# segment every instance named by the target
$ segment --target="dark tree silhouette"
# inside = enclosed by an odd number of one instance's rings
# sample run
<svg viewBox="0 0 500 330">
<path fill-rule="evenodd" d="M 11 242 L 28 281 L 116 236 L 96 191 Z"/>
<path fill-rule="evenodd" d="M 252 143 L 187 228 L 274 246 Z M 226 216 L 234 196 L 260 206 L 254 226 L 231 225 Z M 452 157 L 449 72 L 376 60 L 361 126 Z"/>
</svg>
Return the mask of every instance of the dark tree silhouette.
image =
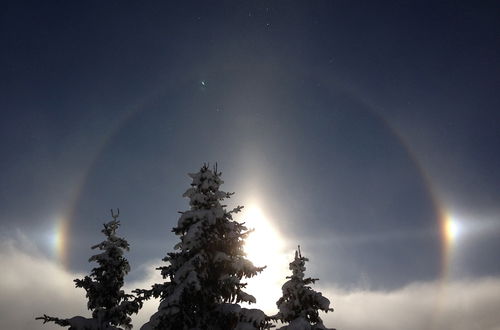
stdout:
<svg viewBox="0 0 500 330">
<path fill-rule="evenodd" d="M 302 256 L 299 246 L 295 253 L 294 261 L 289 264 L 289 268 L 292 272 L 292 275 L 287 277 L 288 281 L 282 287 L 283 296 L 277 302 L 279 311 L 273 318 L 287 324 L 279 329 L 284 330 L 323 330 L 327 329 L 319 316 L 319 310 L 326 312 L 334 310 L 330 307 L 330 301 L 319 292 L 315 291 L 309 286 L 319 279 L 311 278 L 305 278 L 304 272 L 306 271 L 305 262 L 309 260 Z"/>
<path fill-rule="evenodd" d="M 61 326 L 70 326 L 70 330 L 92 330 L 123 329 L 132 329 L 130 314 L 138 312 L 143 303 L 132 295 L 127 294 L 122 290 L 125 275 L 130 271 L 129 261 L 122 255 L 129 250 L 129 243 L 123 238 L 116 236 L 116 231 L 121 223 L 117 220 L 120 211 L 115 215 L 111 209 L 112 221 L 105 224 L 102 232 L 107 239 L 91 248 L 103 251 L 91 257 L 88 262 L 95 262 L 99 265 L 91 270 L 91 274 L 81 279 L 74 279 L 76 286 L 86 290 L 87 304 L 88 309 L 92 311 L 92 319 L 79 316 L 66 319 L 62 319 L 45 315 L 37 318 L 46 322 L 53 322 Z"/>
<path fill-rule="evenodd" d="M 168 265 L 158 268 L 166 282 L 154 285 L 151 290 L 135 290 L 146 300 L 152 296 L 161 298 L 158 310 L 141 329 L 181 330 L 186 329 L 261 329 L 269 327 L 268 319 L 262 311 L 241 308 L 237 303 L 242 302 L 255 303 L 255 298 L 244 291 L 246 284 L 240 280 L 254 276 L 262 271 L 264 267 L 256 267 L 244 256 L 243 243 L 249 232 L 243 224 L 233 220 L 233 215 L 241 210 L 241 205 L 228 212 L 221 203 L 233 194 L 218 189 L 223 182 L 216 167 L 212 170 L 205 164 L 198 173 L 188 174 L 192 179 L 191 187 L 182 196 L 189 198 L 190 209 L 181 213 L 178 223 L 172 230 L 180 238 L 180 242 L 173 248 L 177 251 L 170 253 L 163 259 Z"/>
</svg>

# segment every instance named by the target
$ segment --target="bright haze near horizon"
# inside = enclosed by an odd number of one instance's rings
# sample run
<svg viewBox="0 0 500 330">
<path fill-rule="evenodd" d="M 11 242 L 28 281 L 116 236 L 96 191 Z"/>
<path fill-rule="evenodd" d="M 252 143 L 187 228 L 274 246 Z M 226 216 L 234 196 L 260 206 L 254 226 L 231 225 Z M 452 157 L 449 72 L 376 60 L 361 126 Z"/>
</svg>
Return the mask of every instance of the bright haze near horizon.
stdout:
<svg viewBox="0 0 500 330">
<path fill-rule="evenodd" d="M 236 218 L 255 230 L 248 239 L 247 252 L 255 264 L 269 266 L 249 284 L 248 292 L 258 297 L 256 306 L 272 314 L 297 244 L 308 259 L 306 275 L 321 279 L 314 287 L 331 300 L 335 311 L 323 316 L 326 325 L 340 329 L 483 329 L 500 329 L 500 99 L 500 4 L 494 1 L 303 1 L 49 2 L 5 2 L 1 13 L 0 168 L 0 318 L 4 329 L 56 329 L 33 319 L 44 313 L 62 317 L 87 314 L 84 290 L 74 288 L 72 279 L 90 272 L 91 246 L 102 240 L 101 224 L 111 219 L 109 209 L 120 208 L 121 234 L 130 242 L 131 273 L 126 278 L 128 290 L 160 281 L 155 268 L 179 240 L 170 230 L 189 203 L 182 195 L 191 182 L 186 173 L 196 172 L 204 163 L 217 164 L 225 182 L 221 189 L 236 193 L 227 201 L 228 207 L 246 206 Z M 154 301 L 136 318 L 135 329 L 157 308 Z"/>
</svg>

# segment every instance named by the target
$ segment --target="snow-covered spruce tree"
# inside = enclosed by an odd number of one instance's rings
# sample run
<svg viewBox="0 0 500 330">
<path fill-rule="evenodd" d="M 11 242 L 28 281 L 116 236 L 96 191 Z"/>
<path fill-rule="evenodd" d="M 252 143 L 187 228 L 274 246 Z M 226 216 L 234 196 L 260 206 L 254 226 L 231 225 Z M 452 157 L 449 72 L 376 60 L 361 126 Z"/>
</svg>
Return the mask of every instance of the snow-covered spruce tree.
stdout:
<svg viewBox="0 0 500 330">
<path fill-rule="evenodd" d="M 233 220 L 233 215 L 241 210 L 241 205 L 229 212 L 221 202 L 233 194 L 218 190 L 223 181 L 216 167 L 212 170 L 205 164 L 198 173 L 188 174 L 192 179 L 191 187 L 182 196 L 189 198 L 190 209 L 182 213 L 177 224 L 172 230 L 181 240 L 174 248 L 175 252 L 168 253 L 164 260 L 168 265 L 158 268 L 166 282 L 153 285 L 152 290 L 135 290 L 144 299 L 148 299 L 152 296 L 161 298 L 158 310 L 141 329 L 181 330 L 194 329 L 222 330 L 231 329 L 264 329 L 270 327 L 269 319 L 262 311 L 241 308 L 237 303 L 242 302 L 255 303 L 255 298 L 243 291 L 246 285 L 241 279 L 252 277 L 262 271 L 264 267 L 255 267 L 245 256 L 243 248 L 244 239 L 250 233 L 243 224 Z"/>
<path fill-rule="evenodd" d="M 66 319 L 61 319 L 45 315 L 38 318 L 45 322 L 53 322 L 61 326 L 70 326 L 70 330 L 97 330 L 128 329 L 132 328 L 130 315 L 138 312 L 143 303 L 130 294 L 126 294 L 122 289 L 124 282 L 124 276 L 131 270 L 127 259 L 123 256 L 124 252 L 129 250 L 129 243 L 123 238 L 116 236 L 116 231 L 121 224 L 117 219 L 119 215 L 119 209 L 116 215 L 111 211 L 113 220 L 105 224 L 102 232 L 106 236 L 106 240 L 93 246 L 92 249 L 98 249 L 102 252 L 91 257 L 88 262 L 95 262 L 99 265 L 92 269 L 90 276 L 86 276 L 82 279 L 75 279 L 76 287 L 85 288 L 88 301 L 87 306 L 92 312 L 92 319 L 79 316 Z"/>
<path fill-rule="evenodd" d="M 279 329 L 282 330 L 323 330 L 328 329 L 323 324 L 318 312 L 320 310 L 326 312 L 334 310 L 330 307 L 330 301 L 319 292 L 314 291 L 309 285 L 315 283 L 318 279 L 304 277 L 304 273 L 306 269 L 305 264 L 308 259 L 302 256 L 300 250 L 300 245 L 295 253 L 294 261 L 289 264 L 289 268 L 292 272 L 292 276 L 287 276 L 288 281 L 282 286 L 283 295 L 277 302 L 277 306 L 279 311 L 273 318 L 287 324 Z"/>
</svg>

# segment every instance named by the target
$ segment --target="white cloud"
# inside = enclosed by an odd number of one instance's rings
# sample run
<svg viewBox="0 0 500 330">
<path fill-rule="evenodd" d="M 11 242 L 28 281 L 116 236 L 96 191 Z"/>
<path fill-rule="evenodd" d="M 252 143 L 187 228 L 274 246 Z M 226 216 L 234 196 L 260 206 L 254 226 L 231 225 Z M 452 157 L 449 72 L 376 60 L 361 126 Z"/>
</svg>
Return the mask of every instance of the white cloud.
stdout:
<svg viewBox="0 0 500 330">
<path fill-rule="evenodd" d="M 334 312 L 323 316 L 326 325 L 341 330 L 453 330 L 500 330 L 500 314 L 498 310 L 500 303 L 500 278 L 484 278 L 470 281 L 457 281 L 444 285 L 432 282 L 416 283 L 395 291 L 378 291 L 360 290 L 348 291 L 336 289 L 320 289 L 333 302 Z M 20 247 L 10 243 L 3 242 L 0 246 L 0 317 L 2 329 L 19 330 L 27 330 L 40 329 L 45 330 L 62 329 L 52 324 L 42 325 L 42 322 L 34 320 L 35 316 L 46 314 L 63 317 L 70 317 L 76 315 L 88 315 L 84 290 L 74 288 L 73 279 L 83 275 L 70 273 L 55 262 L 42 256 L 31 248 Z M 128 284 L 126 289 L 148 288 L 150 284 L 160 280 L 158 271 L 154 270 L 154 265 L 148 265 L 146 279 Z M 135 330 L 139 328 L 156 311 L 157 301 L 147 303 L 139 315 L 134 317 Z"/>
<path fill-rule="evenodd" d="M 398 290 L 390 291 L 369 291 L 363 290 L 350 292 L 333 289 L 323 291 L 327 297 L 331 298 L 335 311 L 323 316 L 325 324 L 338 329 L 361 330 L 402 330 L 438 330 L 500 330 L 500 314 L 498 310 L 500 303 L 500 278 L 483 278 L 469 281 L 455 281 L 451 283 L 428 282 L 424 283 L 415 283 Z"/>
<path fill-rule="evenodd" d="M 79 292 L 74 287 L 73 279 L 80 276 L 76 274 L 69 274 L 60 266 L 25 246 L 21 249 L 11 242 L 1 244 L 0 257 L 1 262 L 0 283 L 0 316 L 2 329 L 22 330 L 45 329 L 57 329 L 51 325 L 42 326 L 42 322 L 34 320 L 36 316 L 40 316 L 45 313 L 54 316 L 88 315 L 86 308 L 85 292 Z"/>
<path fill-rule="evenodd" d="M 90 313 L 86 307 L 87 302 L 84 289 L 75 288 L 73 279 L 83 277 L 84 275 L 69 272 L 55 261 L 51 260 L 37 252 L 35 246 L 21 236 L 15 239 L 0 243 L 0 328 L 12 330 L 31 330 L 35 329 L 48 330 L 63 329 L 51 323 L 44 324 L 39 320 L 35 320 L 35 317 L 45 314 L 63 318 L 81 315 L 89 317 Z M 149 288 L 152 283 L 159 282 L 161 278 L 154 265 L 147 265 L 148 273 L 143 281 L 129 283 L 125 289 L 129 291 L 136 288 Z M 140 325 L 133 328 L 137 329 L 148 320 L 150 315 L 155 312 L 159 302 L 152 300 L 146 303 L 138 315 L 133 315 L 133 324 Z"/>
</svg>

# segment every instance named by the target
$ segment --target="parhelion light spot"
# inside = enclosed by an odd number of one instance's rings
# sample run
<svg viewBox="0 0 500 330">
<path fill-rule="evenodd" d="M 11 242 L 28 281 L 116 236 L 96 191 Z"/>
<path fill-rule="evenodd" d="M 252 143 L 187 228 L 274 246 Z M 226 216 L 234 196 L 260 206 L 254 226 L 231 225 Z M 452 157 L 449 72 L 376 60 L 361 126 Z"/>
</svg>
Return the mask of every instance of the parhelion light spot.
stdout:
<svg viewBox="0 0 500 330">
<path fill-rule="evenodd" d="M 448 245 L 452 245 L 456 243 L 456 242 L 459 237 L 461 230 L 459 222 L 449 213 L 448 212 L 445 216 L 444 224 L 444 233 L 445 239 Z"/>
<path fill-rule="evenodd" d="M 68 225 L 68 223 L 65 217 L 59 217 L 56 221 L 52 236 L 51 238 L 52 242 L 51 241 L 52 248 L 57 259 L 62 265 L 66 265 L 66 240 Z"/>
</svg>

